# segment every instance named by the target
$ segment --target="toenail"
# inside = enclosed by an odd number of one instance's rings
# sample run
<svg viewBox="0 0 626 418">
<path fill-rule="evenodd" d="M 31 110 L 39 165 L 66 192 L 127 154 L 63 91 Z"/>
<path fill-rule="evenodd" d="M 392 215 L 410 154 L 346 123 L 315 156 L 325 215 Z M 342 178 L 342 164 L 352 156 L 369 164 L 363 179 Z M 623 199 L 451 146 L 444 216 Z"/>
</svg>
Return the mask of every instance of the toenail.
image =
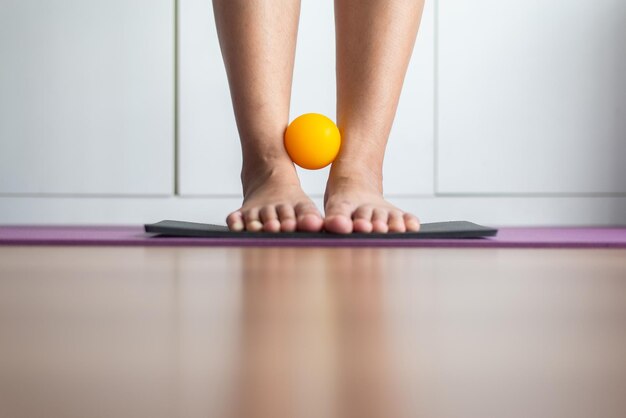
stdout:
<svg viewBox="0 0 626 418">
<path fill-rule="evenodd" d="M 414 227 L 418 227 L 420 225 L 418 221 L 413 219 L 411 219 L 406 222 L 407 227 L 409 225 Z"/>
<path fill-rule="evenodd" d="M 261 222 L 259 221 L 253 220 L 255 221 L 250 221 L 248 224 L 248 229 L 261 229 L 263 226 Z"/>
<path fill-rule="evenodd" d="M 242 230 L 244 226 L 244 225 L 241 221 L 237 221 L 233 223 L 232 228 L 233 230 L 238 231 Z"/>
</svg>

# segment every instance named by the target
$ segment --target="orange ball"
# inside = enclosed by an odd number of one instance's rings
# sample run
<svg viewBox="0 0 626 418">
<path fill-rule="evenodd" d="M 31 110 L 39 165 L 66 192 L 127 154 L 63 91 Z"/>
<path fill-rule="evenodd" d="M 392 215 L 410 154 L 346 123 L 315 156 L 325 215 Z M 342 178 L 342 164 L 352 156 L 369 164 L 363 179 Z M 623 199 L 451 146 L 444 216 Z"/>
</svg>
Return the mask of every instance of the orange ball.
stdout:
<svg viewBox="0 0 626 418">
<path fill-rule="evenodd" d="M 293 120 L 286 129 L 284 136 L 284 144 L 287 152 L 294 163 L 303 168 L 313 170 L 325 167 L 334 161 L 339 152 L 341 141 L 340 131 L 333 121 L 327 117 L 323 115 L 315 113 L 308 113 L 300 116 Z"/>
</svg>

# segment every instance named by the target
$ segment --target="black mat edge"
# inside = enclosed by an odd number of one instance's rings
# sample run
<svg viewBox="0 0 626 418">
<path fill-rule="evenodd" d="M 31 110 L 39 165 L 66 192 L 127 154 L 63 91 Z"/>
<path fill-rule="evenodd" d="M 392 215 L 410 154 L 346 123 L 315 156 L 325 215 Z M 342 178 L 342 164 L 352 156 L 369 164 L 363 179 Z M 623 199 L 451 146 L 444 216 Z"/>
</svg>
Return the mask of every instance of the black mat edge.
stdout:
<svg viewBox="0 0 626 418">
<path fill-rule="evenodd" d="M 146 233 L 160 234 L 152 238 L 183 237 L 216 238 L 233 239 L 258 238 L 303 239 L 313 238 L 320 239 L 446 239 L 483 238 L 497 236 L 498 229 L 480 225 L 466 221 L 453 221 L 429 223 L 422 224 L 419 232 L 391 233 L 362 233 L 340 234 L 325 232 L 281 232 L 277 233 L 263 232 L 251 232 L 245 231 L 239 232 L 229 231 L 226 226 L 191 222 L 168 220 L 164 220 L 156 223 L 143 225 Z"/>
</svg>

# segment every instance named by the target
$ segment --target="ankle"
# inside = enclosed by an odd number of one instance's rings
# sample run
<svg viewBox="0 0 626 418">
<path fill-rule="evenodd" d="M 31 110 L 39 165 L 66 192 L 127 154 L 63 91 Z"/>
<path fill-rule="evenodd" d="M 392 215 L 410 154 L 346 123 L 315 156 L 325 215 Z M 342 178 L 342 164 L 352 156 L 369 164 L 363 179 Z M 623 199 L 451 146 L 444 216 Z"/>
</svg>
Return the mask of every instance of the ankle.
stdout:
<svg viewBox="0 0 626 418">
<path fill-rule="evenodd" d="M 295 167 L 291 161 L 286 161 L 282 159 L 275 160 L 269 159 L 258 160 L 252 161 L 244 159 L 241 172 L 241 178 L 244 198 L 262 186 L 269 183 L 300 186 L 300 182 Z"/>
<path fill-rule="evenodd" d="M 352 192 L 359 191 L 378 195 L 382 195 L 383 191 L 382 180 L 382 173 L 369 167 L 354 165 L 342 165 L 335 168 L 333 163 L 326 186 L 325 197 L 325 202 L 333 194 L 337 193 Z"/>
</svg>

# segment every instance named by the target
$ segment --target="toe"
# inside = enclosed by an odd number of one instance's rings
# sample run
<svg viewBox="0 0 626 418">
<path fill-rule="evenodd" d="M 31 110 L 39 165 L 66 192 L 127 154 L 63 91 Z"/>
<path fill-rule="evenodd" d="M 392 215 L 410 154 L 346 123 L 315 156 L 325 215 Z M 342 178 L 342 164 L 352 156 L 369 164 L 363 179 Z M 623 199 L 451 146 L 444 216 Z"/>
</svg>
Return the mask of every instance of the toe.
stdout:
<svg viewBox="0 0 626 418">
<path fill-rule="evenodd" d="M 285 204 L 281 204 L 276 207 L 276 211 L 280 222 L 280 230 L 284 232 L 293 232 L 296 228 L 296 223 L 295 212 L 294 208 L 290 205 Z"/>
<path fill-rule="evenodd" d="M 393 232 L 400 233 L 406 232 L 406 228 L 402 212 L 394 210 L 389 213 L 388 226 L 389 232 Z"/>
<path fill-rule="evenodd" d="M 351 233 L 353 230 L 353 223 L 350 218 L 344 215 L 334 215 L 330 216 L 327 216 L 324 221 L 324 228 L 326 231 L 334 233 L 347 234 Z"/>
<path fill-rule="evenodd" d="M 420 222 L 418 218 L 414 215 L 407 213 L 406 212 L 403 216 L 407 231 L 412 232 L 418 232 L 420 228 Z"/>
<path fill-rule="evenodd" d="M 323 221 L 319 212 L 315 205 L 312 203 L 301 203 L 295 206 L 296 224 L 297 230 L 311 232 L 315 232 L 320 231 L 323 225 Z"/>
<path fill-rule="evenodd" d="M 353 223 L 352 218 L 353 206 L 346 202 L 329 205 L 326 209 L 326 216 L 324 220 L 324 228 L 330 232 L 347 234 L 353 232 Z"/>
<path fill-rule="evenodd" d="M 297 229 L 301 231 L 312 232 L 318 232 L 322 229 L 323 221 L 320 215 L 316 214 L 304 214 L 306 215 L 299 216 L 297 222 Z"/>
<path fill-rule="evenodd" d="M 380 233 L 387 233 L 389 228 L 388 227 L 388 222 L 389 214 L 388 210 L 378 208 L 373 210 L 372 220 L 373 232 Z"/>
<path fill-rule="evenodd" d="M 353 226 L 354 232 L 367 233 L 371 233 L 373 228 L 372 225 L 371 220 L 373 209 L 371 206 L 359 206 L 352 216 L 353 220 Z"/>
<path fill-rule="evenodd" d="M 268 232 L 279 232 L 281 227 L 280 220 L 279 222 L 278 217 L 275 206 L 269 205 L 261 208 L 259 215 L 261 221 L 263 225 L 263 231 Z"/>
<path fill-rule="evenodd" d="M 245 225 L 245 231 L 257 232 L 263 230 L 263 225 L 259 218 L 259 212 L 258 208 L 252 208 L 242 212 Z"/>
<path fill-rule="evenodd" d="M 228 216 L 226 220 L 228 227 L 231 231 L 242 231 L 244 228 L 243 214 L 239 211 L 235 211 L 228 215 Z"/>
</svg>

